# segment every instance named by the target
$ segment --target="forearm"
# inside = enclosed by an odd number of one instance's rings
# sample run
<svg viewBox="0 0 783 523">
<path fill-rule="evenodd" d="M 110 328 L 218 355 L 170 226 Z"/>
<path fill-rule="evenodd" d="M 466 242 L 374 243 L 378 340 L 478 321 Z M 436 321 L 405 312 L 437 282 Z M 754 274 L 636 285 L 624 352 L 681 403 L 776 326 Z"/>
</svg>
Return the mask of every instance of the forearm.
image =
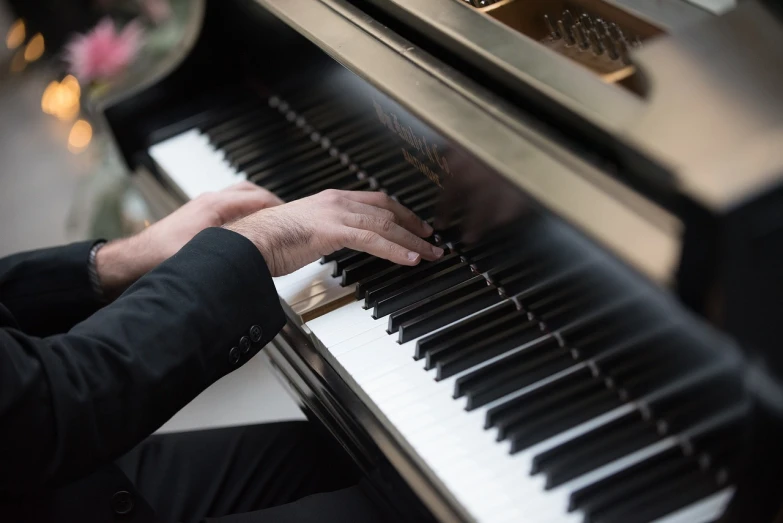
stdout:
<svg viewBox="0 0 783 523">
<path fill-rule="evenodd" d="M 0 259 L 0 301 L 13 315 L 20 329 L 31 335 L 42 336 L 64 332 L 96 311 L 102 304 L 91 287 L 88 272 L 88 258 L 93 242 L 81 242 L 68 245 L 17 254 Z"/>
<path fill-rule="evenodd" d="M 86 474 L 136 445 L 213 382 L 249 359 L 280 330 L 285 320 L 263 259 L 248 241 L 231 232 L 210 230 L 190 242 L 182 251 L 130 287 L 120 298 L 65 334 L 45 339 L 29 338 L 18 333 L 4 334 L 3 358 L 17 358 L 11 365 L 21 369 L 21 382 L 8 386 L 15 401 L 0 404 L 0 460 L 5 465 L 0 475 L 0 491 L 24 483 L 31 485 L 61 481 Z M 255 324 L 261 327 L 261 337 L 236 359 L 232 350 Z M 29 457 L 19 458 L 20 448 L 35 448 L 40 462 L 31 469 Z"/>
</svg>

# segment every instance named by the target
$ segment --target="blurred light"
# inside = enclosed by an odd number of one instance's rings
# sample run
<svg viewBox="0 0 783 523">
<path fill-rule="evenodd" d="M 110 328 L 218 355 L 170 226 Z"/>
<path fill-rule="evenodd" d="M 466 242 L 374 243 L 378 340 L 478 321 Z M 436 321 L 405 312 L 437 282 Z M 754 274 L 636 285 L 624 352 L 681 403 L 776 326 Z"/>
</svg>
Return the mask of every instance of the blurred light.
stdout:
<svg viewBox="0 0 783 523">
<path fill-rule="evenodd" d="M 43 112 L 47 114 L 54 115 L 55 113 L 56 102 L 55 100 L 57 93 L 57 91 L 60 85 L 58 81 L 52 81 L 46 88 L 42 96 L 41 105 Z"/>
<path fill-rule="evenodd" d="M 79 153 L 85 150 L 91 141 L 92 135 L 92 127 L 86 120 L 78 120 L 73 125 L 69 134 L 68 141 L 68 148 L 73 153 Z"/>
<path fill-rule="evenodd" d="M 44 52 L 45 48 L 44 40 L 43 36 L 39 33 L 31 38 L 26 47 L 24 53 L 24 57 L 28 62 L 32 62 L 36 60 L 41 57 Z"/>
<path fill-rule="evenodd" d="M 27 62 L 24 57 L 24 52 L 20 50 L 16 52 L 10 63 L 10 71 L 13 73 L 18 73 L 22 71 L 26 68 Z"/>
<path fill-rule="evenodd" d="M 22 19 L 19 19 L 14 22 L 7 33 L 6 44 L 9 49 L 14 49 L 20 46 L 25 41 L 26 31 L 25 25 Z"/>
<path fill-rule="evenodd" d="M 62 120 L 71 120 L 79 115 L 80 105 L 80 88 L 76 79 L 69 75 L 64 79 L 62 83 L 54 81 L 49 84 L 42 95 L 41 104 L 42 111 L 47 114 L 53 115 Z"/>
<path fill-rule="evenodd" d="M 62 80 L 61 84 L 72 92 L 73 96 L 79 98 L 81 93 L 80 92 L 80 85 L 78 81 L 73 75 L 68 75 Z"/>
</svg>

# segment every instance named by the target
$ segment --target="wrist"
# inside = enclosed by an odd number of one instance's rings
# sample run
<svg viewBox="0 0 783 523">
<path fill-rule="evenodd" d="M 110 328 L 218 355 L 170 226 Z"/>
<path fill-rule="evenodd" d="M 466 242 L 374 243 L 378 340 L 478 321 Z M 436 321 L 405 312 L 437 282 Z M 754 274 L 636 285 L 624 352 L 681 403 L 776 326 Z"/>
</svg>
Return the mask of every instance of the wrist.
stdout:
<svg viewBox="0 0 783 523">
<path fill-rule="evenodd" d="M 268 246 L 264 234 L 261 234 L 257 227 L 244 224 L 245 220 L 240 220 L 222 227 L 226 229 L 243 236 L 253 244 L 265 260 L 267 266 L 272 274 L 274 274 L 274 259 Z"/>
<path fill-rule="evenodd" d="M 153 268 L 145 266 L 144 261 L 146 257 L 142 254 L 143 250 L 136 237 L 132 237 L 109 242 L 97 251 L 95 259 L 95 268 L 104 299 L 111 301 L 115 299 L 140 277 Z"/>
</svg>

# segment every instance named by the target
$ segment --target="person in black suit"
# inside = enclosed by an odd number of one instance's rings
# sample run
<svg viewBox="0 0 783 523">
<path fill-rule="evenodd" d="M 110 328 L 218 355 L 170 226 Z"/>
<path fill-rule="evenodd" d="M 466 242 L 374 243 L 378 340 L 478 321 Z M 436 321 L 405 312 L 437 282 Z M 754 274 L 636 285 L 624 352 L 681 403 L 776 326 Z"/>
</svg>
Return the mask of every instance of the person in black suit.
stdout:
<svg viewBox="0 0 783 523">
<path fill-rule="evenodd" d="M 384 194 L 328 191 L 287 205 L 250 182 L 200 197 L 134 237 L 111 242 L 86 242 L 14 255 L 0 260 L 0 520 L 17 522 L 194 521 L 228 516 L 224 521 L 379 521 L 385 512 L 356 483 L 359 478 L 352 465 L 307 423 L 284 423 L 147 437 L 213 382 L 245 363 L 276 335 L 286 321 L 271 277 L 289 273 L 343 246 L 361 250 L 410 266 L 443 253 L 423 240 L 433 229 Z"/>
</svg>

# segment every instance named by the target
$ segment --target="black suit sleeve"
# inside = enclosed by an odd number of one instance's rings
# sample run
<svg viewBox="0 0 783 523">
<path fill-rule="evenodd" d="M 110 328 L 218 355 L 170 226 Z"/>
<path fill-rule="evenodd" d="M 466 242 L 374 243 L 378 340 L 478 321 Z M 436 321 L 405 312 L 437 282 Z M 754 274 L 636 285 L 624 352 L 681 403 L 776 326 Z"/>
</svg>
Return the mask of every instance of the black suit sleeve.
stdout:
<svg viewBox="0 0 783 523">
<path fill-rule="evenodd" d="M 91 286 L 88 273 L 89 251 L 96 242 L 82 242 L 69 245 L 17 254 L 0 259 L 0 301 L 13 315 L 21 330 L 31 335 L 42 336 L 64 332 L 96 311 L 102 304 L 97 298 Z"/>
<path fill-rule="evenodd" d="M 131 449 L 208 386 L 249 359 L 283 327 L 285 318 L 265 261 L 251 242 L 228 229 L 208 229 L 189 242 L 181 251 L 130 287 L 122 296 L 64 334 L 38 339 L 13 329 L 0 330 L 0 489 L 12 492 L 38 485 L 52 485 L 87 474 Z M 241 337 L 250 335 L 251 329 L 258 341 L 236 360 Z"/>
</svg>

